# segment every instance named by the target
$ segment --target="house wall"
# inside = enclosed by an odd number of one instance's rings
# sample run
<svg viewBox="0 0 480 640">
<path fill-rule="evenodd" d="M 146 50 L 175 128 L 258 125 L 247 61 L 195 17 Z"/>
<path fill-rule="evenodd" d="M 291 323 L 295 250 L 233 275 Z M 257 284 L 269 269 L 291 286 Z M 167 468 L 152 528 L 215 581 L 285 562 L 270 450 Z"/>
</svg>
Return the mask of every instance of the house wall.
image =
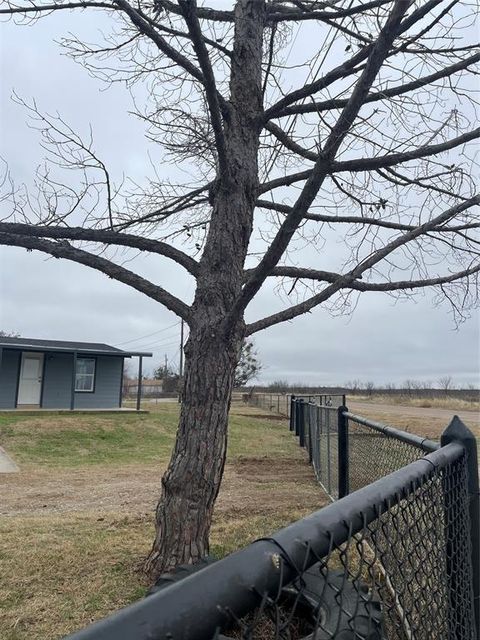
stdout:
<svg viewBox="0 0 480 640">
<path fill-rule="evenodd" d="M 14 409 L 15 405 L 17 389 L 17 383 L 21 358 L 20 360 L 21 353 L 17 351 L 12 351 L 5 349 L 3 349 L 2 359 L 0 367 L 0 409 Z"/>
<path fill-rule="evenodd" d="M 122 357 L 108 356 L 97 356 L 95 382 L 95 388 L 94 393 L 81 393 L 77 392 L 75 395 L 75 408 L 118 408 L 120 405 L 120 393 L 122 378 Z"/>
<path fill-rule="evenodd" d="M 122 376 L 122 357 L 110 356 L 96 356 L 96 368 L 94 392 L 75 392 L 75 409 L 105 409 L 118 408 L 120 404 L 120 388 Z M 42 408 L 49 409 L 70 409 L 70 404 L 72 378 L 73 354 L 46 353 L 44 380 L 42 399 Z"/>
<path fill-rule="evenodd" d="M 42 408 L 51 409 L 70 409 L 70 404 L 72 377 L 73 355 L 66 353 L 45 353 L 45 357 L 43 387 L 41 403 Z"/>
</svg>

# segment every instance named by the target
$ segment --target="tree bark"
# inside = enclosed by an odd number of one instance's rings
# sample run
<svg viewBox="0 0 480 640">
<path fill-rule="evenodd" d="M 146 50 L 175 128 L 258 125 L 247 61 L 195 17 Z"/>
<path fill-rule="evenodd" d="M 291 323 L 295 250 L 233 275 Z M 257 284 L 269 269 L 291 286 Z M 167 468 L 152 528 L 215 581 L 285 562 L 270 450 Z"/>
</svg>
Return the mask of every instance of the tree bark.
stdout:
<svg viewBox="0 0 480 640">
<path fill-rule="evenodd" d="M 229 315 L 234 304 L 240 295 L 244 281 L 243 272 L 253 224 L 253 214 L 258 193 L 258 152 L 263 113 L 261 65 L 265 11 L 265 0 L 238 0 L 235 11 L 235 40 L 230 85 L 230 99 L 223 111 L 223 123 L 226 153 L 226 166 L 219 170 L 210 194 L 212 215 L 204 251 L 198 268 L 197 287 L 190 320 L 190 334 L 185 350 L 185 373 L 180 420 L 176 443 L 168 469 L 162 480 L 162 494 L 156 510 L 156 535 L 152 550 L 145 564 L 145 570 L 152 579 L 179 564 L 194 562 L 209 553 L 208 541 L 214 505 L 220 486 L 226 457 L 228 416 L 236 366 L 245 332 L 243 314 L 232 320 Z"/>
<path fill-rule="evenodd" d="M 175 447 L 169 467 L 162 480 L 162 496 L 156 511 L 156 536 L 154 544 L 145 566 L 147 573 L 154 579 L 161 573 L 179 564 L 195 562 L 209 553 L 209 534 L 214 504 L 220 487 L 226 457 L 228 415 L 240 339 L 234 337 L 230 339 L 209 335 L 208 329 L 194 331 L 190 336 L 185 349 L 186 363 L 180 421 Z"/>
</svg>

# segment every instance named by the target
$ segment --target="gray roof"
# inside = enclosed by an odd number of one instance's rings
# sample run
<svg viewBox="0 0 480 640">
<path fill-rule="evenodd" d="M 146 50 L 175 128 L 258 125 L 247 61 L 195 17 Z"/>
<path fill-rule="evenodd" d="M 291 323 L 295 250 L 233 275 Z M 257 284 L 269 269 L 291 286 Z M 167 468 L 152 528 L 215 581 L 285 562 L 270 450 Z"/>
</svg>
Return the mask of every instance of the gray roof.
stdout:
<svg viewBox="0 0 480 640">
<path fill-rule="evenodd" d="M 127 357 L 138 355 L 151 357 L 153 353 L 129 351 L 125 351 L 109 345 L 101 343 L 77 342 L 68 341 L 48 340 L 37 339 L 18 337 L 0 337 L 0 348 L 19 349 L 27 351 L 69 352 L 86 353 L 94 355 L 115 355 Z"/>
</svg>

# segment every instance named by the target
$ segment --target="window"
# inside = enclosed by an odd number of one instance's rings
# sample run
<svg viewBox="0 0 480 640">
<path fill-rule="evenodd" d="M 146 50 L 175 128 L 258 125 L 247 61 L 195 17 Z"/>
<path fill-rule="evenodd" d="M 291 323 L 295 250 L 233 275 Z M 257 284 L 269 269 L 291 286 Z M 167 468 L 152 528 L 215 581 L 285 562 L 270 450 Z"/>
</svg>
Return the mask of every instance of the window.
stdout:
<svg viewBox="0 0 480 640">
<path fill-rule="evenodd" d="M 94 358 L 78 358 L 76 366 L 75 389 L 76 392 L 94 392 L 95 376 L 95 366 L 96 362 Z"/>
</svg>

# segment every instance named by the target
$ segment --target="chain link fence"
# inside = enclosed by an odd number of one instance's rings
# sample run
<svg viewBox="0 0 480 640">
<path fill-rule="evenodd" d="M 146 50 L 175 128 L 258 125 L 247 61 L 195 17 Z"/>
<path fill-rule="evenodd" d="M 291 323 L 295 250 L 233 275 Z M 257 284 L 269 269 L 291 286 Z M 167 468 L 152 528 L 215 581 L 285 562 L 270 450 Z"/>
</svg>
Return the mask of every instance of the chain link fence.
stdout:
<svg viewBox="0 0 480 640">
<path fill-rule="evenodd" d="M 425 438 L 421 438 L 413 434 L 404 432 L 350 413 L 346 411 L 343 415 L 347 423 L 346 427 L 348 435 L 349 490 L 354 491 L 420 458 L 426 453 L 434 451 L 439 448 L 439 444 Z"/>
<path fill-rule="evenodd" d="M 161 578 L 148 597 L 70 637 L 70 640 L 459 640 L 476 640 L 479 621 L 479 497 L 477 453 L 474 437 L 458 418 L 454 418 L 438 444 L 349 413 L 347 409 L 319 405 L 292 397 L 290 427 L 307 451 L 317 476 L 332 498 L 333 503 L 267 538 L 263 538 L 224 559 L 189 568 Z"/>
<path fill-rule="evenodd" d="M 467 457 L 463 445 L 452 443 L 301 520 L 286 528 L 194 573 L 184 580 L 159 589 L 149 597 L 73 636 L 70 640 L 214 640 L 334 640 L 476 640 L 470 534 Z"/>
<path fill-rule="evenodd" d="M 312 395 L 268 393 L 249 393 L 244 395 L 245 400 L 250 406 L 254 406 L 283 416 L 290 417 L 292 404 L 292 399 L 302 399 L 304 402 L 311 403 L 321 406 L 337 407 L 345 405 L 345 395 L 339 394 L 316 394 Z"/>
<path fill-rule="evenodd" d="M 317 479 L 331 499 L 337 499 L 339 494 L 338 479 L 338 411 L 335 407 L 324 405 L 317 405 L 311 402 L 306 403 L 302 400 L 297 400 L 293 412 L 293 419 L 290 423 L 297 432 L 300 438 L 300 444 L 306 447 Z M 302 427 L 302 420 L 305 425 Z"/>
</svg>

